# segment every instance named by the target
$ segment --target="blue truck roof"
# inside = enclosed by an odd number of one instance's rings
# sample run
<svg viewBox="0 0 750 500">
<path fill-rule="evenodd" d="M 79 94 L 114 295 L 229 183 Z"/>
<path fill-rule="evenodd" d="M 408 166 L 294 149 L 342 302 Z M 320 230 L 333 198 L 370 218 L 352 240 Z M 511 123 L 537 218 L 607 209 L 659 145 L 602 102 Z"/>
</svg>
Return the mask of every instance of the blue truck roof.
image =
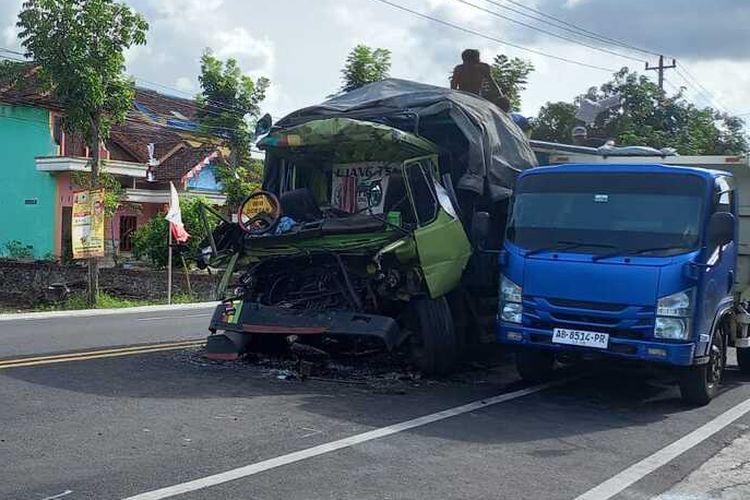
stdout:
<svg viewBox="0 0 750 500">
<path fill-rule="evenodd" d="M 644 173 L 687 173 L 707 178 L 714 178 L 722 176 L 732 176 L 731 173 L 724 171 L 690 166 L 670 165 L 654 163 L 632 164 L 592 163 L 577 163 L 575 164 L 564 164 L 549 166 L 542 166 L 536 167 L 526 170 L 521 173 L 520 177 L 531 175 L 554 172 L 558 172 L 562 173 L 569 172 L 621 172 Z"/>
</svg>

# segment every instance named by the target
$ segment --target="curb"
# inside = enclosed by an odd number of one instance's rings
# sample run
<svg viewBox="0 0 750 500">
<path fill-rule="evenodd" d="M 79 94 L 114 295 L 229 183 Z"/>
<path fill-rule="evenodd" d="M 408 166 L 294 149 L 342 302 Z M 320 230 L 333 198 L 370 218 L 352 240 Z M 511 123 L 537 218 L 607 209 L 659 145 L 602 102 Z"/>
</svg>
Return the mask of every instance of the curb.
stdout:
<svg viewBox="0 0 750 500">
<path fill-rule="evenodd" d="M 138 313 L 158 312 L 167 311 L 205 309 L 213 309 L 219 302 L 214 301 L 212 302 L 204 302 L 183 304 L 163 305 L 143 306 L 108 309 L 89 309 L 58 311 L 41 312 L 0 314 L 0 322 L 7 321 L 13 321 L 47 319 L 58 318 L 83 317 L 89 317 Z"/>
</svg>

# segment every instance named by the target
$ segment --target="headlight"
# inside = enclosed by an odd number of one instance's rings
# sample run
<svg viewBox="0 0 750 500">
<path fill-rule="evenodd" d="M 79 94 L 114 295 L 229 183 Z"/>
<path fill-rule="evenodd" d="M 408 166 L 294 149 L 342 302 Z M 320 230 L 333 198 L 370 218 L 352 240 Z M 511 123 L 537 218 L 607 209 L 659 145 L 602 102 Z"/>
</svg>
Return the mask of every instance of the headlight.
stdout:
<svg viewBox="0 0 750 500">
<path fill-rule="evenodd" d="M 516 284 L 506 277 L 504 275 L 501 280 L 500 297 L 503 303 L 522 303 L 522 291 L 521 287 Z"/>
<path fill-rule="evenodd" d="M 688 324 L 689 320 L 681 318 L 665 317 L 657 317 L 656 319 L 654 333 L 655 337 L 667 339 L 682 340 L 686 340 L 690 334 Z"/>
<path fill-rule="evenodd" d="M 503 321 L 520 324 L 522 321 L 522 305 L 518 303 L 507 303 L 502 306 L 501 317 Z"/>
<path fill-rule="evenodd" d="M 658 338 L 676 340 L 686 340 L 690 338 L 691 334 L 691 318 L 693 310 L 694 294 L 693 288 L 660 298 L 657 302 L 654 336 Z"/>
<path fill-rule="evenodd" d="M 659 299 L 657 303 L 657 316 L 681 317 L 690 316 L 692 290 L 676 293 Z"/>
<path fill-rule="evenodd" d="M 522 301 L 522 288 L 509 279 L 503 276 L 500 282 L 499 304 L 500 312 L 500 318 L 502 321 L 520 324 L 522 321 L 523 308 L 521 303 Z"/>
</svg>

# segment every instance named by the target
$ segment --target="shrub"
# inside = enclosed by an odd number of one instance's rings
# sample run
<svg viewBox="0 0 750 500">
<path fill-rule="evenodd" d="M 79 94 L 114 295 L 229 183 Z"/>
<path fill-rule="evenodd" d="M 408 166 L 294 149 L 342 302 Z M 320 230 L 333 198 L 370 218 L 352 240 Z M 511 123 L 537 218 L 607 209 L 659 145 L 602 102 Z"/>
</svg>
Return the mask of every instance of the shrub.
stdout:
<svg viewBox="0 0 750 500">
<path fill-rule="evenodd" d="M 133 254 L 138 259 L 147 259 L 154 267 L 161 268 L 166 267 L 168 260 L 168 236 L 169 224 L 164 217 L 165 213 L 160 213 L 135 231 L 132 236 L 133 248 Z M 180 202 L 183 222 L 187 231 L 192 236 L 180 250 L 186 253 L 185 258 L 195 256 L 202 240 L 207 236 L 200 217 L 199 208 L 201 204 L 208 204 L 208 202 L 200 198 L 181 198 Z M 174 266 L 182 265 L 180 259 L 176 258 L 173 263 Z M 210 214 L 207 218 L 213 230 L 213 218 Z"/>
</svg>

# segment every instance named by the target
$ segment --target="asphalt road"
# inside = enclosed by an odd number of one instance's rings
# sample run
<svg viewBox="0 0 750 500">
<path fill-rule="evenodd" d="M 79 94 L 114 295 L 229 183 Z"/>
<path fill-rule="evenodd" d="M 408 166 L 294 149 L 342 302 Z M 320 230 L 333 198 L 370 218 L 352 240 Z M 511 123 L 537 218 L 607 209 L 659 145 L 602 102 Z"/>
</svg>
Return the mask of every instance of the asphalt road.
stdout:
<svg viewBox="0 0 750 500">
<path fill-rule="evenodd" d="M 206 338 L 208 334 L 207 327 L 215 305 L 209 304 L 204 306 L 181 309 L 129 312 L 118 311 L 114 314 L 97 314 L 89 317 L 83 316 L 60 317 L 53 315 L 37 319 L 0 320 L 0 359 L 19 356 L 46 354 L 82 350 L 170 341 Z M 22 318 L 39 317 L 33 314 Z"/>
<path fill-rule="evenodd" d="M 481 404 L 403 429 L 403 423 L 465 404 L 523 390 L 503 352 L 487 353 L 484 360 L 447 379 L 421 379 L 399 364 L 358 361 L 337 364 L 325 378 L 301 382 L 289 376 L 290 364 L 271 359 L 211 364 L 196 349 L 48 365 L 0 369 L 0 498 L 25 500 L 126 498 L 299 452 L 388 429 L 395 431 L 324 453 L 312 452 L 303 460 L 274 462 L 271 466 L 236 479 L 178 496 L 187 499 L 441 499 L 455 498 L 570 499 L 582 494 L 750 399 L 750 381 L 731 369 L 722 393 L 707 408 L 685 408 L 668 376 L 598 367 L 560 374 L 562 384 L 485 406 Z M 637 499 L 682 491 L 677 485 L 750 428 L 750 417 L 746 414 L 625 489 L 616 498 Z M 166 324 L 154 320 L 126 330 L 168 341 L 167 329 L 180 335 L 192 324 L 183 316 Z"/>
</svg>

